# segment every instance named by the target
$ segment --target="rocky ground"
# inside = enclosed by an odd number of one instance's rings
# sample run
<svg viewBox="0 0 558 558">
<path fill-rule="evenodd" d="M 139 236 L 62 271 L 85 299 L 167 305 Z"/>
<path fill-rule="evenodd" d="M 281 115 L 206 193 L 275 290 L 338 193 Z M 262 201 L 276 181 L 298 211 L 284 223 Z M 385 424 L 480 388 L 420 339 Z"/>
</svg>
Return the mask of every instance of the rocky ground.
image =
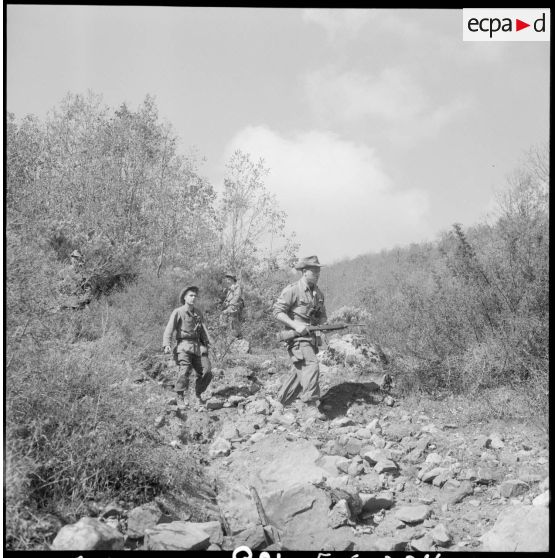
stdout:
<svg viewBox="0 0 558 558">
<path fill-rule="evenodd" d="M 486 551 L 544 551 L 549 549 L 549 453 L 547 436 L 534 426 L 495 421 L 478 423 L 465 420 L 467 400 L 451 399 L 440 401 L 397 398 L 397 378 L 390 393 L 384 353 L 355 336 L 332 337 L 330 349 L 321 355 L 322 412 L 327 420 L 320 420 L 296 403 L 284 408 L 273 399 L 290 367 L 284 351 L 249 355 L 241 344 L 224 368 L 218 369 L 206 394 L 205 409 L 180 408 L 168 387 L 171 382 L 171 368 L 162 368 L 150 377 L 155 396 L 161 398 L 162 412 L 155 425 L 163 442 L 205 465 L 206 483 L 201 483 L 197 494 L 174 493 L 133 509 L 114 503 L 100 509 L 97 517 L 86 517 L 61 529 L 51 545 L 53 549 L 231 550 L 245 544 L 253 549 L 331 550 Z"/>
</svg>

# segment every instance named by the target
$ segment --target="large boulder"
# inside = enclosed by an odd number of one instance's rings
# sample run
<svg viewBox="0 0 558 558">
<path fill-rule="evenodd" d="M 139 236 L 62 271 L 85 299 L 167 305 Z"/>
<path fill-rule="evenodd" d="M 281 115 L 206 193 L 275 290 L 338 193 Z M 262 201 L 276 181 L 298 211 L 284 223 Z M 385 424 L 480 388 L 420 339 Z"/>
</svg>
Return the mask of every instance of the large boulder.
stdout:
<svg viewBox="0 0 558 558">
<path fill-rule="evenodd" d="M 532 505 L 535 506 L 549 507 L 550 501 L 550 492 L 551 491 L 547 490 L 541 494 L 533 499 Z"/>
<path fill-rule="evenodd" d="M 124 536 L 116 529 L 94 518 L 88 517 L 84 517 L 74 524 L 64 526 L 58 533 L 53 542 L 51 548 L 53 550 L 122 550 L 124 547 Z"/>
<path fill-rule="evenodd" d="M 328 341 L 328 348 L 320 355 L 320 359 L 325 365 L 340 364 L 344 365 L 351 364 L 357 364 L 364 368 L 374 372 L 380 372 L 383 366 L 389 363 L 385 354 L 379 346 L 368 342 L 365 335 L 352 334 L 340 335 L 336 334 L 331 336 Z"/>
<path fill-rule="evenodd" d="M 209 537 L 210 544 L 214 544 L 221 545 L 223 541 L 224 536 L 222 526 L 219 521 L 209 521 L 207 522 L 199 523 L 195 523 L 195 526 L 205 532 Z"/>
<path fill-rule="evenodd" d="M 401 521 L 407 524 L 415 524 L 420 523 L 427 519 L 430 515 L 431 511 L 430 507 L 426 505 L 411 505 L 398 508 L 395 512 L 395 517 Z"/>
<path fill-rule="evenodd" d="M 266 465 L 259 471 L 258 476 L 263 488 L 267 492 L 279 490 L 284 490 L 296 485 L 314 482 L 318 482 L 324 477 L 332 476 L 331 472 L 319 466 L 321 454 L 317 448 L 309 442 L 300 442 L 282 452 L 275 458 L 273 462 Z M 296 467 L 292 466 L 296 463 Z"/>
<path fill-rule="evenodd" d="M 303 549 L 318 548 L 329 529 L 328 516 L 331 504 L 331 499 L 327 492 L 309 483 L 292 486 L 286 490 L 270 494 L 261 500 L 269 520 L 283 532 L 282 540 L 288 548 Z"/>
<path fill-rule="evenodd" d="M 254 525 L 236 534 L 232 537 L 235 549 L 241 546 L 246 546 L 251 549 L 255 550 L 264 548 L 268 545 L 264 529 L 261 525 Z"/>
<path fill-rule="evenodd" d="M 437 545 L 442 547 L 446 547 L 450 545 L 452 541 L 452 537 L 445 524 L 439 522 L 435 527 L 430 533 L 433 540 Z"/>
<path fill-rule="evenodd" d="M 345 499 L 340 499 L 331 509 L 328 514 L 328 525 L 334 529 L 346 525 L 351 524 L 351 512 L 348 503 Z"/>
<path fill-rule="evenodd" d="M 232 532 L 238 532 L 246 529 L 259 522 L 257 510 L 250 493 L 249 489 L 241 483 L 232 483 L 230 481 L 219 488 L 217 496 L 217 503 L 226 521 Z"/>
<path fill-rule="evenodd" d="M 255 393 L 260 390 L 261 386 L 257 380 L 255 374 L 248 368 L 241 366 L 237 366 L 223 371 L 222 374 L 215 373 L 214 378 L 207 391 L 210 396 L 215 399 L 221 399 L 226 400 L 232 396 L 238 396 L 247 397 Z"/>
<path fill-rule="evenodd" d="M 528 491 L 529 489 L 529 485 L 521 480 L 508 480 L 503 482 L 500 486 L 500 493 L 502 497 L 506 498 L 510 498 L 518 496 Z"/>
<path fill-rule="evenodd" d="M 518 505 L 507 509 L 500 513 L 494 526 L 480 538 L 485 551 L 511 552 L 549 552 L 549 528 L 550 522 L 549 511 L 547 507 L 525 506 Z"/>
<path fill-rule="evenodd" d="M 275 507 L 274 501 L 279 495 L 286 494 L 291 495 L 291 489 L 318 483 L 325 478 L 336 478 L 338 473 L 330 462 L 324 459 L 320 452 L 311 442 L 300 440 L 295 444 L 289 445 L 281 450 L 272 461 L 261 467 L 249 481 L 256 489 L 268 516 L 270 512 L 267 506 Z M 219 488 L 217 498 L 218 504 L 229 526 L 234 533 L 246 529 L 259 522 L 255 504 L 252 499 L 248 486 L 244 483 L 228 483 Z M 287 513 L 290 505 L 289 500 L 280 499 L 284 504 Z M 327 507 L 323 518 L 327 527 Z M 314 494 L 324 492 L 316 488 Z M 275 518 L 280 522 L 287 519 Z M 299 504 L 291 504 L 295 507 Z"/>
<path fill-rule="evenodd" d="M 210 536 L 202 529 L 194 523 L 183 521 L 175 521 L 173 522 L 159 525 L 151 529 L 146 529 L 144 545 L 147 550 L 199 550 L 206 549 L 210 544 Z"/>
<path fill-rule="evenodd" d="M 154 527 L 162 520 L 163 514 L 158 505 L 154 502 L 134 508 L 128 515 L 127 526 L 127 536 L 132 539 L 139 539 L 144 537 L 145 531 L 146 529 Z"/>
</svg>

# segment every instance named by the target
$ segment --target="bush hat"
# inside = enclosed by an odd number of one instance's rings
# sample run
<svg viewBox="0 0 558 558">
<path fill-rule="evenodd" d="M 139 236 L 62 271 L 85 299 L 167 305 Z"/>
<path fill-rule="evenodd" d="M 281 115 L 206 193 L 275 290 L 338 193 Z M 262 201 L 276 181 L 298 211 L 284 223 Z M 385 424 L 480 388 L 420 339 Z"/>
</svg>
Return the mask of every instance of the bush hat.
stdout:
<svg viewBox="0 0 558 558">
<path fill-rule="evenodd" d="M 195 286 L 188 286 L 182 290 L 179 297 L 179 301 L 180 305 L 184 305 L 185 295 L 186 295 L 188 291 L 192 291 L 196 292 L 196 295 L 199 291 L 199 287 Z"/>
<path fill-rule="evenodd" d="M 71 258 L 83 259 L 83 257 L 81 253 L 77 250 L 74 250 L 70 255 Z"/>
<path fill-rule="evenodd" d="M 319 263 L 318 257 L 314 255 L 308 257 L 302 258 L 295 264 L 294 269 L 301 270 L 310 267 L 323 267 L 323 265 Z"/>
<path fill-rule="evenodd" d="M 224 277 L 232 278 L 235 282 L 237 279 L 237 277 L 235 273 L 231 272 L 228 272 L 224 274 Z"/>
</svg>

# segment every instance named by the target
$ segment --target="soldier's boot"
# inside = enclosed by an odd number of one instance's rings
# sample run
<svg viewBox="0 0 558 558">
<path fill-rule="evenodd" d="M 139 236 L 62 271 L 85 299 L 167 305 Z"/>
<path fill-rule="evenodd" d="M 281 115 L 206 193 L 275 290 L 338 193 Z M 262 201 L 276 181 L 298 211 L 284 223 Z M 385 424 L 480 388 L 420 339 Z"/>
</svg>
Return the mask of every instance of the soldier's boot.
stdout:
<svg viewBox="0 0 558 558">
<path fill-rule="evenodd" d="M 297 399 L 292 403 L 291 407 L 297 414 L 301 414 L 304 413 L 308 406 L 307 403 L 304 402 L 299 399 Z"/>
<path fill-rule="evenodd" d="M 198 412 L 202 412 L 207 410 L 207 409 L 204 402 L 201 397 L 202 396 L 197 396 L 195 399 L 194 406 L 194 410 Z"/>
<path fill-rule="evenodd" d="M 198 412 L 206 410 L 205 404 L 200 395 L 199 395 L 194 392 L 192 392 L 187 395 L 188 404 L 194 411 Z"/>
<path fill-rule="evenodd" d="M 177 401 L 178 407 L 184 409 L 188 407 L 189 403 L 187 397 L 185 397 L 184 392 L 185 391 L 177 391 Z"/>
<path fill-rule="evenodd" d="M 327 417 L 324 413 L 320 411 L 319 406 L 320 403 L 318 399 L 314 401 L 310 401 L 307 405 L 308 411 L 309 416 L 318 420 L 322 421 L 326 421 Z"/>
</svg>

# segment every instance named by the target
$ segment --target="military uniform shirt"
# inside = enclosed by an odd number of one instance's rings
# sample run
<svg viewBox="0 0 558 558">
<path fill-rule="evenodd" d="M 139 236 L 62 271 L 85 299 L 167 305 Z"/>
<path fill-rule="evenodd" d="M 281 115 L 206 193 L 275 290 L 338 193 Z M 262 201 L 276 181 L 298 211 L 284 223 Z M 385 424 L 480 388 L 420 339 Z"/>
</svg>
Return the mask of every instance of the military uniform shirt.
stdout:
<svg viewBox="0 0 558 558">
<path fill-rule="evenodd" d="M 240 310 L 242 291 L 241 286 L 237 283 L 233 283 L 228 289 L 226 297 L 223 303 L 224 309 L 233 312 Z"/>
<path fill-rule="evenodd" d="M 281 313 L 285 313 L 292 319 L 313 325 L 321 324 L 327 321 L 327 316 L 324 304 L 324 295 L 316 285 L 312 290 L 303 277 L 300 280 L 287 286 L 282 292 L 273 306 L 273 314 L 275 318 Z M 313 310 L 311 317 L 307 315 Z"/>
<path fill-rule="evenodd" d="M 177 342 L 186 341 L 192 341 L 193 348 L 197 343 L 199 338 L 196 329 L 196 325 L 200 323 L 200 329 L 203 322 L 203 314 L 196 308 L 189 310 L 184 306 L 174 309 L 171 315 L 168 323 L 165 329 L 163 339 L 163 346 L 170 346 L 173 332 L 176 332 L 176 338 Z"/>
</svg>

